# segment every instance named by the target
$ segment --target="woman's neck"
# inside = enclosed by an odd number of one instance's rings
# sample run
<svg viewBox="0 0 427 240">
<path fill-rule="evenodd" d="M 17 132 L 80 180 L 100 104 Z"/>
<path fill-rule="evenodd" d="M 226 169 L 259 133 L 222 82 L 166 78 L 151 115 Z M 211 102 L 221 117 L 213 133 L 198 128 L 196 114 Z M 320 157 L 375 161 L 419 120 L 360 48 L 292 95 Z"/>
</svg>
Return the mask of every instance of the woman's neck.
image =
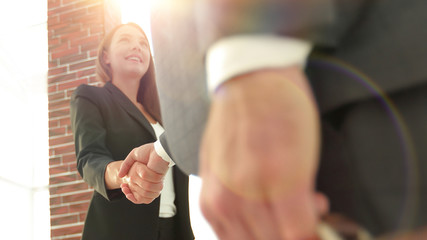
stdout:
<svg viewBox="0 0 427 240">
<path fill-rule="evenodd" d="M 121 90 L 135 105 L 137 102 L 137 97 L 140 81 L 139 79 L 133 79 L 121 80 L 117 80 L 113 79 L 112 82 L 115 86 Z"/>
<path fill-rule="evenodd" d="M 125 81 L 121 81 L 113 79 L 112 83 L 124 93 L 138 109 L 145 117 L 149 122 L 153 124 L 157 122 L 146 110 L 142 104 L 137 101 L 137 96 L 139 88 L 140 80 L 138 79 L 129 79 Z"/>
</svg>

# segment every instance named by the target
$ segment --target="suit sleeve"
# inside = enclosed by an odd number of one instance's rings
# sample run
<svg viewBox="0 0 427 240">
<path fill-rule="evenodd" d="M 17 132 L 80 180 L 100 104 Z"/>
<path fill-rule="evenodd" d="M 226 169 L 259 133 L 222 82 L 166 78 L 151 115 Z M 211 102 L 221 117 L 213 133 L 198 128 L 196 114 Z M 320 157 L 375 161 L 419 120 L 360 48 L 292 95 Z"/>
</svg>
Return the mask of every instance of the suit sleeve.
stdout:
<svg viewBox="0 0 427 240">
<path fill-rule="evenodd" d="M 159 140 L 161 144 L 161 145 L 166 153 L 167 153 L 169 157 L 172 156 L 171 152 L 169 148 L 167 140 L 167 136 L 165 132 L 163 133 L 159 136 Z"/>
<path fill-rule="evenodd" d="M 77 159 L 77 168 L 84 181 L 87 183 L 108 200 L 112 200 L 112 199 L 122 195 L 120 190 L 107 190 L 104 178 L 106 167 L 110 162 L 114 161 L 112 155 L 105 144 L 106 132 L 105 124 L 100 111 L 96 104 L 90 98 L 77 94 L 72 95 L 70 111 L 71 115 L 71 124 L 74 136 L 76 157 Z"/>
<path fill-rule="evenodd" d="M 245 1 L 229 0 L 222 0 L 218 1 L 210 0 L 203 0 L 198 2 L 195 11 L 199 39 L 203 48 L 207 47 L 220 38 L 238 34 L 274 34 L 297 38 L 310 41 L 318 45 L 322 45 L 332 47 L 337 45 L 354 22 L 363 7 L 366 0 L 249 0 Z"/>
</svg>

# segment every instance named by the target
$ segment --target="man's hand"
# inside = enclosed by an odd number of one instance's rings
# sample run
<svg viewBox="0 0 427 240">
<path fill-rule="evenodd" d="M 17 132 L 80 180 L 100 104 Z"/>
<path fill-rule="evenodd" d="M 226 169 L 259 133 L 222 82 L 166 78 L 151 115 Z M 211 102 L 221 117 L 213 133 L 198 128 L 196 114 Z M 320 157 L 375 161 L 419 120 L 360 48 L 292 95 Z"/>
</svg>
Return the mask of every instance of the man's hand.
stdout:
<svg viewBox="0 0 427 240">
<path fill-rule="evenodd" d="M 118 176 L 125 179 L 124 182 L 121 186 L 122 190 L 128 199 L 134 203 L 140 204 L 143 203 L 149 203 L 158 197 L 163 187 L 163 179 L 168 169 L 168 162 L 164 161 L 160 156 L 158 156 L 154 149 L 154 143 L 146 144 L 132 150 L 123 162 L 119 171 Z"/>
<path fill-rule="evenodd" d="M 319 138 L 318 115 L 312 96 L 304 75 L 298 67 L 259 71 L 237 77 L 224 84 L 214 95 L 210 114 L 201 149 L 200 175 L 203 180 L 201 195 L 201 209 L 220 239 L 316 239 L 316 228 L 321 214 L 325 213 L 328 207 L 327 200 L 323 195 L 314 193 L 314 182 L 318 159 Z"/>
</svg>

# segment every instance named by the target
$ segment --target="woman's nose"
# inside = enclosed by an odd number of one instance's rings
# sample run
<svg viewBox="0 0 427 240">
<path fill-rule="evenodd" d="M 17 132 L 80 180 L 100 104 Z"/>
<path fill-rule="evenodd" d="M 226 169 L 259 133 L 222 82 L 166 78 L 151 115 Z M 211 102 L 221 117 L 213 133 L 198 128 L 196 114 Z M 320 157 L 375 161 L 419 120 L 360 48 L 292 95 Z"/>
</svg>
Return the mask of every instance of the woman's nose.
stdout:
<svg viewBox="0 0 427 240">
<path fill-rule="evenodd" d="M 131 42 L 132 46 L 131 44 L 132 48 L 132 50 L 139 51 L 141 51 L 142 50 L 140 45 L 138 41 L 133 41 Z"/>
</svg>

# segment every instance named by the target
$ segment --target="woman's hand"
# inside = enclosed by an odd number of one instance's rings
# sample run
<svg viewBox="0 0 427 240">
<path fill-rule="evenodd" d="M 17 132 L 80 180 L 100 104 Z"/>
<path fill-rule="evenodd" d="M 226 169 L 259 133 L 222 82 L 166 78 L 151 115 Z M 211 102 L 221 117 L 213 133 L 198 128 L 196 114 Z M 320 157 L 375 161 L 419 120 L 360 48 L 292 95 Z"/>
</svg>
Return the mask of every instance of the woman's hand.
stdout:
<svg viewBox="0 0 427 240">
<path fill-rule="evenodd" d="M 169 168 L 169 163 L 165 161 L 155 152 L 153 143 L 146 144 L 132 150 L 122 163 L 117 177 L 123 178 L 123 182 L 120 187 L 121 187 L 123 192 L 130 201 L 137 204 L 150 203 L 159 196 L 163 186 L 163 179 Z"/>
<path fill-rule="evenodd" d="M 160 195 L 160 193 L 163 188 L 163 179 L 164 175 L 157 173 L 150 169 L 144 164 L 139 162 L 134 162 L 127 175 L 123 178 L 123 182 L 121 186 L 123 192 L 130 201 L 136 204 L 147 204 L 152 202 L 156 198 Z"/>
</svg>

